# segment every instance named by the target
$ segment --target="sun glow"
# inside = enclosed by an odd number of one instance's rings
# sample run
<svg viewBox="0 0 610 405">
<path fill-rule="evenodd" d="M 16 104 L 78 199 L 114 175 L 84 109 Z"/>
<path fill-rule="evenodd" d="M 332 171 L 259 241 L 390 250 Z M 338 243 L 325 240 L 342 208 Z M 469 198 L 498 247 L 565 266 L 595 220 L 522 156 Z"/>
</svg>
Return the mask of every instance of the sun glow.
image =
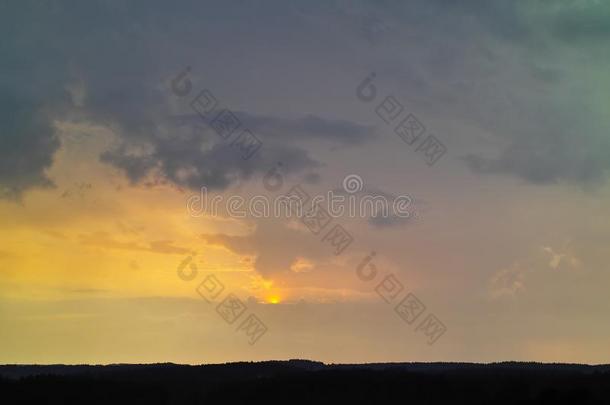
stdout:
<svg viewBox="0 0 610 405">
<path fill-rule="evenodd" d="M 273 304 L 279 304 L 281 300 L 280 301 L 280 297 L 276 295 L 272 295 L 267 298 L 268 303 Z"/>
</svg>

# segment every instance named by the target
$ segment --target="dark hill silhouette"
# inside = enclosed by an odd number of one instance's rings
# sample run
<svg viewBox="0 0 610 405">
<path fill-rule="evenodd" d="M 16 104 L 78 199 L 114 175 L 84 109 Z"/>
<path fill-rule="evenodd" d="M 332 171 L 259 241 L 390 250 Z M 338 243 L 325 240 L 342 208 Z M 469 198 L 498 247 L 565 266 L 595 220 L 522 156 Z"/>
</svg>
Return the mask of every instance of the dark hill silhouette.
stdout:
<svg viewBox="0 0 610 405">
<path fill-rule="evenodd" d="M 168 363 L 141 365 L 122 364 L 110 365 L 0 365 L 0 393 L 3 403 L 18 404 L 141 404 L 266 403 L 270 404 L 333 403 L 382 403 L 386 401 L 396 401 L 421 404 L 610 404 L 610 365 L 552 364 L 507 362 L 490 364 L 460 363 L 420 363 L 326 364 L 305 360 L 285 361 L 246 362 L 193 366 Z"/>
</svg>

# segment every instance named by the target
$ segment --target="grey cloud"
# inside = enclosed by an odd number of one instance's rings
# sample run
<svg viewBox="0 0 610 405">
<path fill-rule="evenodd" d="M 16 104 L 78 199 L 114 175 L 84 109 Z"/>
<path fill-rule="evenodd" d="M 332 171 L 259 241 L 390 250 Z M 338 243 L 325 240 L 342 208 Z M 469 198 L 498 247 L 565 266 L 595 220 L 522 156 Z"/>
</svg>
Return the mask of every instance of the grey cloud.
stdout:
<svg viewBox="0 0 610 405">
<path fill-rule="evenodd" d="M 332 251 L 325 246 L 306 229 L 298 230 L 290 227 L 287 218 L 275 220 L 257 220 L 256 229 L 250 234 L 243 236 L 239 236 L 220 234 L 203 234 L 202 238 L 209 244 L 222 246 L 239 255 L 255 255 L 254 267 L 257 272 L 266 278 L 275 274 L 289 272 L 292 264 L 299 258 L 305 258 L 316 263 L 325 259 L 332 255 Z"/>
<path fill-rule="evenodd" d="M 54 152 L 59 148 L 59 142 L 50 123 L 42 112 L 36 110 L 36 106 L 30 100 L 19 100 L 0 90 L 0 110 L 3 118 L 0 124 L 0 198 L 19 198 L 22 192 L 28 188 L 38 186 L 48 187 L 53 185 L 52 181 L 43 172 L 52 165 Z"/>
<path fill-rule="evenodd" d="M 133 183 L 141 182 L 148 174 L 160 175 L 178 185 L 194 189 L 204 186 L 210 189 L 224 189 L 239 179 L 246 180 L 257 174 L 265 173 L 279 161 L 283 162 L 283 171 L 288 174 L 309 168 L 318 167 L 319 163 L 309 157 L 308 153 L 302 149 L 280 145 L 269 145 L 265 143 L 253 158 L 246 160 L 242 159 L 239 151 L 227 143 L 217 142 L 210 147 L 205 146 L 205 138 L 195 136 L 188 138 L 178 138 L 163 139 L 154 137 L 145 142 L 150 152 L 140 153 L 131 153 L 125 143 L 117 149 L 105 152 L 101 157 L 102 161 L 112 164 L 123 170 Z M 207 130 L 208 139 L 216 135 Z"/>
<path fill-rule="evenodd" d="M 564 114 L 554 106 L 540 107 L 538 120 L 533 119 L 520 121 L 516 119 L 514 123 L 509 123 L 504 127 L 504 131 L 499 131 L 500 136 L 506 140 L 507 145 L 495 156 L 471 153 L 464 156 L 464 160 L 470 169 L 478 173 L 489 174 L 510 174 L 535 184 L 545 184 L 565 182 L 579 184 L 586 187 L 602 184 L 605 180 L 610 169 L 610 140 L 606 135 L 610 129 L 599 122 L 600 118 L 585 111 L 568 111 Z"/>
<path fill-rule="evenodd" d="M 359 124 L 344 120 L 330 119 L 310 114 L 299 118 L 291 119 L 253 114 L 242 111 L 232 111 L 245 127 L 267 139 L 293 142 L 297 140 L 305 141 L 310 140 L 321 140 L 346 145 L 360 145 L 375 138 L 375 132 L 373 127 Z M 170 119 L 178 125 L 190 124 L 195 125 L 203 121 L 200 116 L 192 114 L 174 116 Z M 205 122 L 209 123 L 213 117 Z"/>
<path fill-rule="evenodd" d="M 312 172 L 305 174 L 303 177 L 303 181 L 307 184 L 318 184 L 321 180 L 321 176 L 319 173 Z"/>
<path fill-rule="evenodd" d="M 355 145 L 364 143 L 375 138 L 373 127 L 361 125 L 344 120 L 328 119 L 309 114 L 304 117 L 296 119 L 286 119 L 264 116 L 256 116 L 242 112 L 240 114 L 252 129 L 258 133 L 275 137 L 288 137 L 306 139 L 320 139 L 347 145 Z"/>
<path fill-rule="evenodd" d="M 157 166 L 155 159 L 151 156 L 145 156 L 129 153 L 126 144 L 123 144 L 116 149 L 104 152 L 103 152 L 99 159 L 103 162 L 111 164 L 124 171 L 124 172 L 131 182 L 133 184 L 137 183 L 145 178 L 145 177 L 151 170 Z"/>
<path fill-rule="evenodd" d="M 239 154 L 209 136 L 200 142 L 182 137 L 171 139 L 185 130 L 176 128 L 169 116 L 175 114 L 165 80 L 176 72 L 175 60 L 203 59 L 195 50 L 210 45 L 200 39 L 211 37 L 205 33 L 226 29 L 207 22 L 218 20 L 213 13 L 232 13 L 233 9 L 219 2 L 188 2 L 181 7 L 169 7 L 161 2 L 149 2 L 146 7 L 99 1 L 76 5 L 30 2 L 26 0 L 19 6 L 2 6 L 2 34 L 14 42 L 2 41 L 0 48 L 7 57 L 7 69 L 0 80 L 0 85 L 9 84 L 13 93 L 22 95 L 28 103 L 20 104 L 15 100 L 4 100 L 3 111 L 20 110 L 14 114 L 14 125 L 2 131 L 0 178 L 3 194 L 18 193 L 30 187 L 51 184 L 44 174 L 60 144 L 51 132 L 51 120 L 69 117 L 78 109 L 78 117 L 113 128 L 123 141 L 118 147 L 101 154 L 101 161 L 121 169 L 134 184 L 154 172 L 179 185 L 193 187 L 204 185 L 221 189 L 236 181 L 250 178 L 253 174 L 267 171 L 270 166 L 282 160 L 288 173 L 320 166 L 304 148 L 290 145 L 298 140 L 327 140 L 333 144 L 360 145 L 373 136 L 372 128 L 337 119 L 327 119 L 311 114 L 295 119 L 261 116 L 244 112 L 238 113 L 245 125 L 264 141 L 260 156 L 247 161 L 241 160 Z M 74 80 L 82 81 L 86 89 L 79 105 L 48 115 L 40 114 L 49 106 L 56 104 L 69 104 L 69 93 L 65 88 Z M 236 25 L 254 11 L 265 15 L 265 11 L 245 5 L 234 16 Z M 36 28 L 26 25 L 29 20 L 40 21 Z M 37 57 L 46 62 L 43 69 L 37 62 Z M 159 23 L 163 23 L 164 29 L 158 30 Z M 39 105 L 30 100 L 40 100 Z M 192 35 L 193 30 L 201 35 Z"/>
<path fill-rule="evenodd" d="M 604 2 L 588 1 L 555 1 L 508 2 L 499 0 L 475 0 L 463 2 L 437 0 L 403 3 L 389 2 L 381 6 L 362 1 L 354 13 L 361 17 L 380 18 L 384 25 L 392 28 L 391 35 L 383 33 L 385 41 L 377 43 L 376 51 L 382 56 L 376 68 L 378 89 L 384 86 L 415 112 L 423 111 L 446 120 L 454 120 L 479 128 L 496 150 L 482 152 L 476 143 L 466 135 L 453 141 L 460 148 L 471 148 L 462 161 L 474 172 L 484 174 L 508 174 L 535 184 L 567 182 L 587 187 L 605 182 L 610 168 L 610 146 L 606 113 L 599 108 L 608 100 L 601 87 L 596 87 L 592 82 L 603 75 L 609 64 L 605 45 L 610 37 L 610 5 Z M 434 132 L 434 121 L 428 121 L 429 130 Z M 411 38 L 406 47 L 403 38 Z M 386 87 L 394 82 L 397 87 Z"/>
<path fill-rule="evenodd" d="M 561 1 L 554 5 L 556 10 L 551 21 L 553 34 L 557 37 L 567 42 L 576 42 L 596 40 L 608 40 L 610 37 L 610 5 L 606 2 L 581 1 L 577 3 L 572 2 Z"/>
<path fill-rule="evenodd" d="M 468 27 L 460 17 L 447 22 L 445 30 L 453 33 L 448 46 L 436 43 L 438 32 L 435 28 L 427 41 L 434 52 L 430 55 L 424 46 L 414 50 L 416 62 L 405 63 L 406 67 L 418 73 L 418 77 L 424 84 L 418 87 L 419 105 L 448 118 L 453 117 L 479 127 L 497 150 L 478 151 L 479 145 L 471 143 L 472 153 L 465 153 L 463 161 L 474 172 L 484 174 L 504 174 L 520 178 L 534 184 L 573 183 L 585 188 L 604 183 L 610 170 L 610 127 L 599 103 L 605 103 L 603 92 L 592 83 L 594 76 L 606 71 L 609 63 L 599 47 L 610 39 L 606 15 L 610 15 L 610 6 L 601 2 L 583 2 L 561 1 L 550 4 L 539 2 L 522 2 L 475 1 L 453 4 L 459 14 L 476 16 L 478 23 Z M 477 47 L 468 46 L 470 38 L 483 38 Z M 438 22 L 446 20 L 447 14 L 441 13 L 433 18 Z M 564 46 L 568 41 L 577 41 L 578 48 Z M 471 141 L 464 139 L 459 147 L 465 147 Z M 598 39 L 590 42 L 578 41 L 583 38 Z M 501 27 L 501 32 L 491 28 L 492 24 Z M 516 36 L 511 31 L 520 31 Z"/>
<path fill-rule="evenodd" d="M 146 6 L 98 1 L 75 4 L 27 1 L 0 6 L 0 53 L 4 56 L 0 79 L 2 109 L 7 117 L 0 128 L 0 183 L 3 196 L 17 195 L 27 188 L 52 184 L 44 174 L 59 146 L 52 130 L 51 119 L 64 117 L 69 98 L 64 87 L 77 77 L 87 86 L 80 112 L 93 122 L 113 126 L 125 143 L 101 156 L 102 161 L 122 169 L 133 183 L 154 171 L 183 186 L 198 187 L 205 184 L 218 189 L 262 171 L 279 160 L 288 163 L 289 172 L 309 169 L 318 165 L 303 146 L 308 142 L 328 142 L 341 146 L 362 145 L 374 137 L 373 128 L 345 120 L 329 119 L 312 113 L 300 118 L 273 117 L 238 111 L 244 125 L 264 139 L 260 157 L 247 163 L 215 141 L 198 142 L 177 136 L 182 132 L 169 118 L 174 114 L 164 80 L 177 72 L 182 62 L 194 61 L 217 73 L 220 65 L 242 62 L 227 55 L 224 45 L 236 53 L 255 47 L 255 72 L 264 70 L 260 61 L 285 62 L 259 45 L 267 44 L 290 60 L 310 37 L 320 38 L 315 20 L 326 19 L 335 27 L 326 44 L 303 47 L 305 57 L 330 58 L 342 43 L 349 49 L 370 51 L 378 67 L 380 90 L 382 77 L 397 79 L 405 89 L 392 89 L 407 107 L 473 123 L 504 145 L 495 158 L 474 150 L 464 160 L 476 173 L 506 173 L 537 183 L 568 181 L 590 184 L 604 180 L 610 164 L 610 144 L 606 141 L 608 128 L 600 124 L 604 114 L 590 112 L 595 106 L 580 73 L 586 69 L 608 70 L 598 41 L 579 41 L 576 55 L 559 45 L 575 39 L 607 39 L 609 6 L 600 2 L 515 2 L 476 0 L 456 3 L 446 0 L 401 2 L 335 2 L 327 7 L 323 1 L 299 6 L 278 2 L 263 8 L 245 3 L 236 8 L 219 2 L 187 2 L 181 7 L 171 7 L 162 2 L 147 2 Z M 252 32 L 253 22 L 270 17 L 275 24 L 258 24 Z M 345 68 L 343 61 L 328 59 L 332 68 Z M 133 152 L 133 144 L 146 144 L 146 152 Z M 272 42 L 284 32 L 288 41 Z M 227 39 L 224 44 L 208 40 L 215 37 Z M 589 65 L 580 55 L 593 56 Z M 231 80 L 230 75 L 213 79 Z M 229 21 L 227 28 L 217 22 Z"/>
<path fill-rule="evenodd" d="M 403 208 L 408 209 L 409 215 L 400 216 L 395 213 L 392 205 L 398 195 L 386 192 L 378 188 L 364 186 L 360 191 L 353 193 L 347 193 L 343 188 L 337 188 L 332 191 L 337 195 L 347 196 L 352 195 L 358 197 L 357 204 L 360 204 L 359 200 L 366 196 L 373 197 L 383 197 L 388 203 L 388 212 L 384 215 L 383 211 L 379 209 L 374 212 L 366 212 L 368 215 L 367 223 L 371 226 L 378 229 L 406 226 L 412 224 L 419 212 L 423 210 L 426 202 L 422 200 L 414 198 L 407 194 L 400 195 L 409 197 L 410 201 L 409 205 Z"/>
<path fill-rule="evenodd" d="M 379 189 L 371 188 L 365 188 L 359 193 L 361 197 L 364 195 L 377 196 L 375 195 L 383 196 L 389 204 L 389 212 L 385 216 L 383 212 L 372 212 L 368 220 L 368 224 L 373 227 L 378 229 L 382 229 L 406 226 L 412 224 L 417 214 L 420 201 L 413 198 L 409 197 L 411 202 L 407 208 L 409 212 L 409 216 L 400 216 L 395 213 L 391 204 L 399 196 L 385 192 Z"/>
<path fill-rule="evenodd" d="M 474 155 L 468 155 L 464 159 L 467 164 L 473 171 L 488 174 L 511 174 L 535 184 L 543 184 L 558 183 L 564 181 L 579 183 L 588 186 L 599 184 L 604 180 L 610 166 L 603 157 L 590 159 L 584 156 L 577 161 L 570 157 L 565 155 L 570 150 L 560 151 L 557 155 L 540 153 L 539 151 L 514 146 L 503 151 L 501 158 L 490 158 Z"/>
</svg>

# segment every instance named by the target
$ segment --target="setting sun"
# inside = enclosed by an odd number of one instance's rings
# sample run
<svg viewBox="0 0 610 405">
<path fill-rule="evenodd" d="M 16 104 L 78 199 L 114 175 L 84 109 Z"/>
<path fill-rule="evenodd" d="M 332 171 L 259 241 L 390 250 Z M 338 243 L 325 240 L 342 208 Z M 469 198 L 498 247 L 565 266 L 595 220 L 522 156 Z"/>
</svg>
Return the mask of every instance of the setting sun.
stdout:
<svg viewBox="0 0 610 405">
<path fill-rule="evenodd" d="M 271 296 L 270 295 L 267 299 L 268 303 L 275 304 L 279 304 L 281 300 L 280 300 L 279 296 L 275 295 Z"/>
</svg>

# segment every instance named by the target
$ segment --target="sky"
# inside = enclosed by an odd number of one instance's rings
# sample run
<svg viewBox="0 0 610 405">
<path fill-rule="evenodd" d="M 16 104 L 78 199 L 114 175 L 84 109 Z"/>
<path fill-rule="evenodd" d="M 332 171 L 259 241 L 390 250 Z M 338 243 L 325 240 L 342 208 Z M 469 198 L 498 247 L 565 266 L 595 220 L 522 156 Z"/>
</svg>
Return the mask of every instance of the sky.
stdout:
<svg viewBox="0 0 610 405">
<path fill-rule="evenodd" d="M 600 0 L 238 1 L 131 1 L 25 1 L 0 3 L 0 363 L 214 363 L 231 361 L 302 358 L 338 363 L 424 361 L 494 362 L 507 360 L 610 363 L 609 287 L 610 233 L 610 3 Z M 210 199 L 279 197 L 298 187 L 309 195 L 409 197 L 410 216 L 334 216 L 327 226 L 313 231 L 302 218 L 193 211 L 193 201 L 201 203 L 202 186 Z M 397 129 L 406 117 L 414 117 L 421 130 L 413 139 Z M 239 128 L 218 131 L 213 119 L 224 110 Z M 349 243 L 339 250 L 328 235 L 334 228 L 347 232 Z M 401 304 L 415 303 L 413 312 L 400 312 Z M 239 140 L 256 141 L 247 151 Z M 345 187 L 355 180 L 356 192 Z"/>
</svg>

